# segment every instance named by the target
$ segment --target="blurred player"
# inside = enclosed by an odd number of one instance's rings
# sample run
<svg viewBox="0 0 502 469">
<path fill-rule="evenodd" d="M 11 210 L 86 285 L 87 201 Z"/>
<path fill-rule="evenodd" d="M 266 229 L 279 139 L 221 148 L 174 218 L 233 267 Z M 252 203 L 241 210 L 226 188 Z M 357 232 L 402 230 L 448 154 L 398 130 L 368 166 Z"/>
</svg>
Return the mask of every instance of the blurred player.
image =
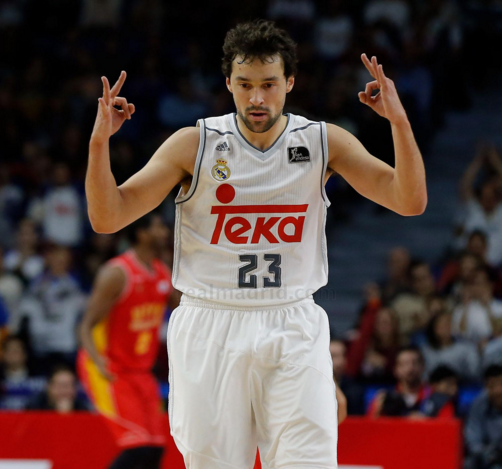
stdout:
<svg viewBox="0 0 502 469">
<path fill-rule="evenodd" d="M 166 140 L 145 167 L 118 188 L 110 168 L 109 139 L 134 112 L 134 106 L 118 95 L 126 77 L 124 71 L 112 89 L 103 76 L 104 91 L 91 138 L 86 188 L 90 219 L 95 231 L 106 233 L 117 231 L 158 206 L 177 184 L 181 184 L 177 202 L 173 283 L 184 294 L 180 304 L 169 321 L 168 344 L 170 363 L 170 429 L 189 469 L 249 469 L 253 464 L 258 446 L 264 468 L 337 468 L 337 422 L 344 414 L 338 411 L 329 346 L 329 324 L 326 312 L 313 301 L 312 294 L 327 283 L 328 265 L 324 228 L 328 201 L 323 185 L 332 174 L 339 173 L 362 195 L 402 215 L 420 215 L 425 209 L 427 198 L 424 166 L 409 123 L 393 82 L 386 77 L 376 58 L 361 57 L 373 79 L 359 95 L 360 101 L 391 122 L 396 162 L 395 169 L 371 155 L 353 135 L 339 127 L 283 112 L 286 96 L 293 89 L 297 65 L 296 45 L 285 31 L 266 21 L 256 21 L 235 27 L 226 35 L 222 65 L 227 87 L 233 96 L 237 113 L 199 120 L 197 126 L 181 129 Z"/>
<path fill-rule="evenodd" d="M 81 328 L 81 337 L 83 348 L 79 353 L 78 364 L 79 375 L 89 396 L 98 412 L 105 417 L 122 451 L 109 468 L 115 469 L 159 469 L 165 442 L 161 401 L 156 380 L 151 371 L 158 353 L 159 341 L 159 331 L 172 290 L 170 271 L 158 258 L 167 241 L 168 230 L 159 215 L 149 214 L 127 228 L 133 248 L 106 263 L 98 274 Z"/>
</svg>

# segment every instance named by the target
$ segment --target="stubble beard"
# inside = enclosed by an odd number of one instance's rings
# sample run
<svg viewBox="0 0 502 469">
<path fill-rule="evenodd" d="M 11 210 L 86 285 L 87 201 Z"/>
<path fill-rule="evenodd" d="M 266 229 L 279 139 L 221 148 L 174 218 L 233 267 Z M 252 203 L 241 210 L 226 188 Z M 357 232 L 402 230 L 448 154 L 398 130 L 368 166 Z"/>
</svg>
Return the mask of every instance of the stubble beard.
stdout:
<svg viewBox="0 0 502 469">
<path fill-rule="evenodd" d="M 279 119 L 282 115 L 282 110 L 276 115 L 269 118 L 268 120 L 259 122 L 253 122 L 248 119 L 237 109 L 237 113 L 244 124 L 250 132 L 259 133 L 264 133 L 271 129 Z"/>
</svg>

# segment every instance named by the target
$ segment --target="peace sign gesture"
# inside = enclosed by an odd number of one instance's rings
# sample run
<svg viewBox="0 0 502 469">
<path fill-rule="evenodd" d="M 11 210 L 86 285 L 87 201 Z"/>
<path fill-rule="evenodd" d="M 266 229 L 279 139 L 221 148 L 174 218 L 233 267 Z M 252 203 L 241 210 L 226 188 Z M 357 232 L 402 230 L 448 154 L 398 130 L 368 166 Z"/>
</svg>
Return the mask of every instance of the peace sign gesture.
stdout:
<svg viewBox="0 0 502 469">
<path fill-rule="evenodd" d="M 135 106 L 131 103 L 127 103 L 126 98 L 117 96 L 126 80 L 126 72 L 122 71 L 118 80 L 111 90 L 108 80 L 105 76 L 102 77 L 103 87 L 103 97 L 99 98 L 98 112 L 91 138 L 94 142 L 101 143 L 107 142 L 110 137 L 118 131 L 126 119 L 131 119 L 131 115 L 135 112 Z M 114 106 L 120 106 L 121 109 L 118 109 Z"/>
<path fill-rule="evenodd" d="M 395 124 L 407 119 L 406 113 L 401 103 L 393 81 L 385 76 L 382 65 L 378 63 L 376 57 L 372 57 L 371 62 L 365 54 L 362 54 L 361 58 L 365 66 L 371 75 L 375 80 L 366 84 L 365 92 L 359 92 L 358 94 L 360 101 L 368 106 L 381 116 L 387 118 L 390 122 Z M 374 89 L 379 89 L 379 92 L 374 96 L 371 95 Z"/>
</svg>

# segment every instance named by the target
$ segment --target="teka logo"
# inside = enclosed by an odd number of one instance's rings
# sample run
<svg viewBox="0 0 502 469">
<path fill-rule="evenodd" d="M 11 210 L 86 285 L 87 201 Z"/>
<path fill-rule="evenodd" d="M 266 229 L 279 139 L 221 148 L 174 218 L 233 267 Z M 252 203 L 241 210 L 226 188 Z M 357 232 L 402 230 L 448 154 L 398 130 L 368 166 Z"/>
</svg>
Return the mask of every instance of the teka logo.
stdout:
<svg viewBox="0 0 502 469">
<path fill-rule="evenodd" d="M 307 213 L 308 204 L 302 205 L 247 205 L 213 206 L 210 213 L 218 216 L 210 244 L 218 244 L 223 230 L 226 237 L 232 244 L 258 244 L 262 236 L 270 243 L 280 243 L 279 239 L 286 243 L 301 242 L 304 227 L 305 215 L 289 216 L 283 216 L 290 213 Z M 224 204 L 229 204 L 235 197 L 235 188 L 229 184 L 221 184 L 216 191 L 217 200 Z M 233 216 L 239 214 L 252 214 L 266 215 L 257 217 L 254 228 L 249 220 L 241 216 Z M 269 216 L 265 214 L 278 214 L 273 216 Z"/>
</svg>

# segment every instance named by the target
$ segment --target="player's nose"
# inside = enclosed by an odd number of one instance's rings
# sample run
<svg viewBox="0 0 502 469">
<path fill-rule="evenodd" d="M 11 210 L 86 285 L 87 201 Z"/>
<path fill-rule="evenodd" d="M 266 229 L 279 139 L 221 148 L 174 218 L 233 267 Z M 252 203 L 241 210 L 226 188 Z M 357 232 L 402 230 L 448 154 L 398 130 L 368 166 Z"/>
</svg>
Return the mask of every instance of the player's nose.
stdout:
<svg viewBox="0 0 502 469">
<path fill-rule="evenodd" d="M 250 102 L 253 106 L 257 106 L 262 105 L 264 101 L 263 96 L 263 94 L 259 91 L 261 90 L 255 89 L 251 94 L 250 98 Z"/>
</svg>

